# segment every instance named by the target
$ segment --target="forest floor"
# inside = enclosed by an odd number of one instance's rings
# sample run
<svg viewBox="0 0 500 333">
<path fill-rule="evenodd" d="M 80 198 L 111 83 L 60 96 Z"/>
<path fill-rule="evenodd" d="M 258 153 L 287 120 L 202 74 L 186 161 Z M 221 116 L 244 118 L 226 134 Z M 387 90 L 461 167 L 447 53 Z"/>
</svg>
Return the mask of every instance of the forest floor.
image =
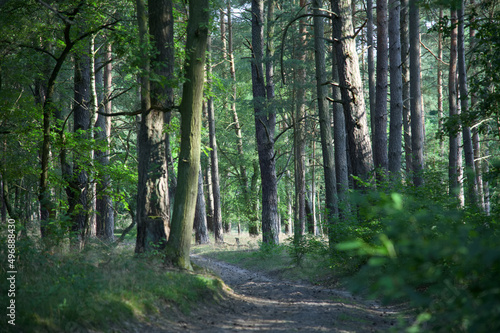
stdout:
<svg viewBox="0 0 500 333">
<path fill-rule="evenodd" d="M 172 332 L 271 332 L 397 332 L 398 320 L 404 316 L 399 306 L 382 306 L 378 301 L 369 301 L 352 295 L 347 291 L 313 284 L 306 281 L 295 281 L 283 279 L 282 274 L 253 269 L 249 270 L 215 259 L 212 254 L 192 254 L 192 262 L 210 274 L 217 276 L 224 282 L 222 295 L 215 303 L 203 302 L 186 314 L 169 306 L 165 311 L 148 320 L 148 324 L 142 322 L 139 327 L 133 324 L 128 328 L 133 332 L 145 331 L 155 333 Z"/>
</svg>

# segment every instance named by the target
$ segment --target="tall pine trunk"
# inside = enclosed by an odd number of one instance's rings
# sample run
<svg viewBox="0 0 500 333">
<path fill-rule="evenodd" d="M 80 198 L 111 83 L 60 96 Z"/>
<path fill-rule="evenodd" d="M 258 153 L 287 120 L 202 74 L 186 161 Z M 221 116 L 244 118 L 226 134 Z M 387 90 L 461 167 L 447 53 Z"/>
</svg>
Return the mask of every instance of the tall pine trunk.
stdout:
<svg viewBox="0 0 500 333">
<path fill-rule="evenodd" d="M 374 120 L 376 104 L 376 86 L 375 63 L 375 50 L 373 22 L 373 0 L 367 0 L 366 4 L 367 18 L 367 49 L 368 77 L 369 99 L 370 123 L 371 131 L 373 134 L 374 130 Z"/>
<path fill-rule="evenodd" d="M 223 227 L 221 210 L 220 186 L 218 156 L 218 150 L 216 137 L 214 107 L 213 102 L 213 98 L 209 97 L 207 101 L 207 110 L 209 130 L 209 144 L 211 149 L 210 153 L 211 169 L 211 176 L 213 213 L 212 222 L 216 243 L 223 243 L 224 240 L 223 235 Z M 209 90 L 212 86 L 211 50 L 211 40 L 209 35 L 207 45 L 209 57 L 207 67 L 207 71 Z"/>
<path fill-rule="evenodd" d="M 262 220 L 263 242 L 267 244 L 279 244 L 279 223 L 277 205 L 277 182 L 275 166 L 274 141 L 276 117 L 273 107 L 270 103 L 274 96 L 274 86 L 272 82 L 273 67 L 271 63 L 266 63 L 266 72 L 264 72 L 263 63 L 263 55 L 264 41 L 263 37 L 264 19 L 264 7 L 263 0 L 252 0 L 252 47 L 253 51 L 251 67 L 252 73 L 252 83 L 256 136 L 257 145 L 261 178 L 262 198 Z M 268 83 L 266 88 L 265 79 L 265 73 L 268 77 Z M 268 99 L 266 104 L 266 94 Z"/>
<path fill-rule="evenodd" d="M 316 87 L 317 93 L 321 143 L 323 160 L 323 165 L 327 214 L 327 220 L 329 240 L 332 246 L 334 242 L 333 225 L 338 213 L 337 190 L 337 183 L 335 165 L 335 160 L 331 127 L 331 120 L 327 96 L 327 82 L 325 58 L 324 29 L 324 20 L 319 15 L 325 13 L 320 10 L 322 2 L 319 0 L 313 0 L 314 26 L 314 39 L 315 53 L 316 75 Z"/>
<path fill-rule="evenodd" d="M 416 0 L 409 0 L 409 29 L 410 51 L 410 98 L 411 120 L 411 137 L 412 159 L 413 182 L 416 187 L 423 185 L 424 154 L 423 153 L 424 144 L 423 111 L 421 88 L 421 79 L 420 34 L 420 22 L 419 5 Z"/>
<path fill-rule="evenodd" d="M 72 222 L 71 231 L 72 246 L 79 248 L 83 246 L 87 235 L 89 203 L 88 199 L 89 183 L 89 176 L 87 171 L 90 155 L 84 154 L 74 154 L 73 173 L 73 180 L 75 184 L 72 191 L 75 191 L 73 199 L 76 204 L 76 209 L 72 215 Z M 78 141 L 88 140 L 88 132 L 90 125 L 90 81 L 90 58 L 87 52 L 84 54 L 75 54 L 74 98 L 73 114 L 74 126 L 74 131 Z"/>
<path fill-rule="evenodd" d="M 97 237 L 110 241 L 114 241 L 114 213 L 112 200 L 109 192 L 111 183 L 109 175 L 105 173 L 98 176 L 96 208 L 97 210 Z M 96 151 L 95 158 L 104 168 L 109 165 L 109 150 L 111 130 L 111 122 L 112 118 L 99 114 L 97 119 L 96 126 L 98 129 L 96 136 L 97 140 L 101 141 L 106 148 L 101 151 Z M 104 61 L 103 86 L 104 89 L 103 94 L 104 105 L 100 108 L 105 114 L 110 114 L 112 110 L 112 103 L 110 99 L 112 92 L 112 46 L 110 42 L 106 46 Z"/>
<path fill-rule="evenodd" d="M 402 145 L 403 99 L 402 65 L 401 56 L 400 21 L 400 0 L 390 0 L 389 5 L 389 36 L 390 78 L 390 121 L 389 144 L 388 160 L 390 175 L 396 179 L 400 179 L 402 150 L 401 149 Z"/>
<path fill-rule="evenodd" d="M 364 180 L 368 179 L 369 173 L 373 168 L 373 161 L 371 145 L 368 128 L 366 111 L 363 90 L 360 73 L 352 20 L 351 5 L 351 0 L 332 0 L 332 11 L 337 14 L 334 18 L 333 30 L 339 74 L 339 82 L 340 86 L 348 136 L 349 157 L 351 161 L 353 175 L 359 177 Z"/>
<path fill-rule="evenodd" d="M 448 83 L 449 95 L 449 116 L 453 123 L 459 124 L 458 120 L 459 114 L 458 106 L 457 102 L 458 98 L 457 85 L 457 42 L 458 28 L 457 11 L 452 9 L 450 15 L 452 26 L 450 38 L 450 58 Z M 450 127 L 449 142 L 449 190 L 450 194 L 460 199 L 461 183 L 461 177 L 460 179 L 461 170 L 460 137 L 460 132 L 458 127 Z"/>
<path fill-rule="evenodd" d="M 306 125 L 305 85 L 306 79 L 306 59 L 307 45 L 306 41 L 307 35 L 306 21 L 302 19 L 299 22 L 299 33 L 298 44 L 295 50 L 298 67 L 296 71 L 295 79 L 296 89 L 296 101 L 295 105 L 296 109 L 294 119 L 294 148 L 295 152 L 294 156 L 295 168 L 295 202 L 296 212 L 294 230 L 294 240 L 298 243 L 306 230 L 306 176 L 305 155 L 306 137 L 305 139 Z M 300 0 L 300 6 L 307 13 L 306 1 Z"/>
<path fill-rule="evenodd" d="M 458 57 L 457 61 L 459 76 L 461 110 L 462 114 L 469 114 L 469 96 L 466 64 L 465 43 L 465 12 L 464 14 L 465 1 L 462 0 L 460 8 L 457 14 L 459 20 L 457 41 L 458 47 Z M 466 197 L 468 206 L 477 206 L 477 199 L 478 195 L 475 171 L 474 156 L 473 144 L 470 126 L 471 125 L 462 123 L 463 149 L 465 164 L 466 183 L 467 193 Z"/>
<path fill-rule="evenodd" d="M 387 85 L 388 79 L 388 48 L 387 46 L 388 38 L 387 1 L 387 0 L 376 0 L 377 14 L 377 57 L 376 80 L 376 105 L 375 110 L 371 110 L 374 116 L 373 133 L 372 132 L 373 142 L 373 149 L 374 165 L 377 171 L 377 178 L 381 181 L 381 173 L 387 172 L 388 166 L 387 139 L 387 95 L 388 89 Z"/>
<path fill-rule="evenodd" d="M 409 51 L 410 47 L 409 34 L 409 0 L 401 0 L 400 28 L 401 42 L 402 77 L 403 85 L 403 129 L 404 135 L 403 135 L 405 159 L 405 170 L 408 175 L 411 175 L 412 165 L 411 136 L 411 129 L 410 84 L 410 72 Z"/>
</svg>

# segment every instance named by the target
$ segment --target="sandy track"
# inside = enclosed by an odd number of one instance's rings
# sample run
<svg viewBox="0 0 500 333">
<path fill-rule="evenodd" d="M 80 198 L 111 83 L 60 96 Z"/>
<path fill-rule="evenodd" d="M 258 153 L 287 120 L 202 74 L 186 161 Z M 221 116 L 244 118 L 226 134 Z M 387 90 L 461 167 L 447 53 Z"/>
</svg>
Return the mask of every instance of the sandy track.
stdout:
<svg viewBox="0 0 500 333">
<path fill-rule="evenodd" d="M 307 332 L 387 332 L 395 323 L 395 313 L 387 308 L 380 307 L 377 303 L 359 300 L 344 291 L 329 289 L 304 283 L 299 283 L 279 280 L 261 273 L 243 269 L 230 264 L 199 256 L 192 256 L 193 262 L 212 271 L 217 275 L 231 288 L 226 299 L 222 302 L 219 307 L 198 309 L 195 316 L 177 328 L 187 331 L 212 332 L 294 332 L 298 331 Z"/>
</svg>

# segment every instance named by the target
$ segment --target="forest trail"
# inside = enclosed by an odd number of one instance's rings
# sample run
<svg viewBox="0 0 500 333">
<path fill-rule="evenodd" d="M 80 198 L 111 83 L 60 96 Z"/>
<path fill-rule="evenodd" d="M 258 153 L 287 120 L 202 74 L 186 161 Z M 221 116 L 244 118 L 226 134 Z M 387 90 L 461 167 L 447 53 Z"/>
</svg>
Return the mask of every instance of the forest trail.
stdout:
<svg viewBox="0 0 500 333">
<path fill-rule="evenodd" d="M 195 310 L 189 315 L 173 324 L 153 328 L 150 332 L 294 332 L 298 331 L 307 332 L 386 332 L 396 324 L 397 311 L 382 307 L 375 302 L 360 300 L 343 291 L 330 289 L 305 283 L 283 281 L 261 273 L 247 270 L 219 261 L 195 255 L 191 258 L 194 263 L 211 271 L 218 275 L 230 288 L 227 292 L 227 297 L 218 305 L 208 307 L 204 305 Z"/>
</svg>

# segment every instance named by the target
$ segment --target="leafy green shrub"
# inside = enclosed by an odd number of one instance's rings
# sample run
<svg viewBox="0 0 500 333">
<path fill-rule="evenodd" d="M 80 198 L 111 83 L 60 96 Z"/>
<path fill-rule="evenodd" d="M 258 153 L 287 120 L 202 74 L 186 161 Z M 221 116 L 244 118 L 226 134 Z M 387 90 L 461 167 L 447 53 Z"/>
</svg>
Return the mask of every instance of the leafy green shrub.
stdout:
<svg viewBox="0 0 500 333">
<path fill-rule="evenodd" d="M 440 203 L 417 200 L 397 194 L 385 195 L 385 199 L 370 211 L 378 215 L 384 231 L 370 242 L 360 239 L 339 244 L 337 249 L 366 258 L 367 262 L 352 281 L 355 290 L 367 292 L 376 297 L 381 297 L 387 300 L 407 300 L 420 314 L 418 324 L 413 327 L 412 331 L 455 332 L 500 332 L 500 286 L 498 282 L 500 271 L 500 248 L 498 244 L 499 228 L 498 220 L 470 210 L 463 211 Z"/>
</svg>

